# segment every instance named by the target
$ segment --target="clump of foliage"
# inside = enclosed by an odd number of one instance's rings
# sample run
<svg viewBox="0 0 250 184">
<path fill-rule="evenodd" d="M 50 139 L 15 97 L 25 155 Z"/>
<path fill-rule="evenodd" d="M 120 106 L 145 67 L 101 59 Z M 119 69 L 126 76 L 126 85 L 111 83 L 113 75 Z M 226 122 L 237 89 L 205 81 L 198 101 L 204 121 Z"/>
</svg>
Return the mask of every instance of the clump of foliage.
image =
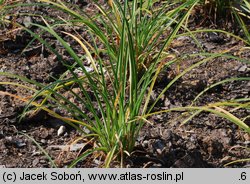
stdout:
<svg viewBox="0 0 250 184">
<path fill-rule="evenodd" d="M 247 0 L 243 0 L 243 1 L 240 5 L 240 9 L 236 8 L 235 7 L 234 14 L 239 25 L 243 32 L 246 37 L 246 39 L 247 39 L 249 43 L 250 41 L 250 37 L 249 26 L 247 26 L 246 22 L 250 23 L 249 22 L 250 18 L 250 4 Z"/>
<path fill-rule="evenodd" d="M 145 123 L 151 123 L 148 119 L 151 115 L 176 111 L 188 111 L 192 114 L 184 123 L 204 111 L 213 113 L 231 121 L 250 133 L 250 128 L 246 123 L 222 107 L 249 108 L 249 99 L 226 102 L 220 102 L 200 107 L 192 105 L 185 107 L 180 107 L 154 112 L 154 107 L 164 93 L 180 78 L 195 67 L 219 57 L 224 57 L 248 62 L 242 59 L 222 53 L 200 53 L 178 56 L 169 53 L 168 49 L 173 40 L 177 37 L 185 34 L 195 38 L 193 33 L 185 26 L 189 16 L 199 0 L 190 0 L 180 4 L 175 4 L 174 8 L 167 3 L 160 7 L 155 7 L 155 1 L 148 0 L 144 1 L 140 0 L 126 1 L 122 3 L 118 0 L 108 1 L 108 7 L 95 1 L 95 5 L 99 12 L 89 15 L 79 10 L 72 9 L 61 1 L 40 0 L 42 6 L 50 6 L 71 16 L 69 20 L 58 20 L 51 24 L 43 17 L 44 25 L 32 23 L 32 25 L 39 28 L 55 37 L 73 59 L 73 64 L 66 60 L 41 36 L 24 27 L 23 28 L 57 55 L 58 59 L 67 67 L 71 77 L 67 78 L 65 73 L 56 81 L 48 85 L 41 84 L 26 78 L 7 73 L 0 72 L 0 75 L 19 78 L 36 85 L 37 89 L 30 88 L 14 84 L 34 91 L 34 95 L 29 99 L 2 92 L 2 94 L 12 96 L 28 103 L 25 112 L 31 107 L 47 111 L 51 115 L 68 123 L 80 131 L 84 138 L 88 139 L 92 147 L 86 151 L 69 166 L 72 167 L 80 160 L 97 151 L 104 160 L 103 166 L 108 167 L 113 160 L 118 159 L 123 167 L 124 158 L 132 152 L 140 130 Z M 150 98 L 159 74 L 163 69 L 177 63 L 181 63 L 186 57 L 198 57 L 203 56 L 201 60 L 182 71 L 171 81 L 167 84 L 154 102 L 150 104 Z M 60 33 L 56 31 L 59 26 L 66 26 L 70 27 L 79 26 L 86 31 L 90 39 L 86 39 L 78 32 L 73 33 L 65 31 Z M 68 43 L 69 38 L 79 45 L 85 54 L 81 57 Z M 81 105 L 81 107 L 68 99 L 61 93 L 62 89 L 69 91 Z M 68 112 L 67 117 L 53 111 L 56 106 Z M 82 62 L 87 59 L 91 65 L 92 71 L 87 70 Z M 77 76 L 76 69 L 81 70 L 82 76 Z M 76 86 L 80 89 L 77 93 L 71 86 Z M 44 101 L 38 102 L 38 97 Z"/>
<path fill-rule="evenodd" d="M 215 24 L 227 23 L 230 22 L 234 21 L 233 11 L 235 7 L 241 3 L 240 1 L 232 0 L 199 0 L 199 3 L 197 4 L 196 11 L 200 13 L 202 12 L 203 17 L 204 15 L 204 20 L 202 21 L 209 20 Z M 182 0 L 184 2 L 189 0 Z"/>
<path fill-rule="evenodd" d="M 204 3 L 206 12 L 210 14 L 215 16 L 215 20 L 228 17 L 232 11 L 232 8 L 234 4 L 236 1 L 234 0 L 201 0 L 201 1 L 203 5 Z"/>
</svg>

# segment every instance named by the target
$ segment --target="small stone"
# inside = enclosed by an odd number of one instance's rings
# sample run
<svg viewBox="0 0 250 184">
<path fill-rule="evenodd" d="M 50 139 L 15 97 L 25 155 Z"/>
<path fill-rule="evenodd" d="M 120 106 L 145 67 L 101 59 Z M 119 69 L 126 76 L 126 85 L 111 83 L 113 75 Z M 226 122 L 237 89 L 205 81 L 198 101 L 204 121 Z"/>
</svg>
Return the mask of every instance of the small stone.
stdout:
<svg viewBox="0 0 250 184">
<path fill-rule="evenodd" d="M 57 132 L 58 137 L 59 136 L 63 135 L 66 129 L 66 127 L 64 126 L 60 126 Z"/>
<path fill-rule="evenodd" d="M 248 69 L 246 65 L 241 66 L 238 70 L 240 72 L 244 72 L 248 70 L 246 69 Z"/>
<path fill-rule="evenodd" d="M 6 18 L 4 19 L 8 20 L 11 20 L 12 17 L 8 15 L 4 17 Z"/>
<path fill-rule="evenodd" d="M 40 142 L 44 144 L 46 143 L 46 140 L 45 139 L 41 139 L 41 141 Z"/>
<path fill-rule="evenodd" d="M 39 161 L 41 164 L 45 164 L 47 162 L 45 160 L 41 160 Z"/>
<path fill-rule="evenodd" d="M 95 159 L 94 162 L 95 164 L 99 166 L 101 163 L 99 160 Z"/>
<path fill-rule="evenodd" d="M 26 28 L 29 28 L 31 26 L 32 22 L 32 20 L 30 16 L 28 16 L 24 18 L 23 23 Z"/>
<path fill-rule="evenodd" d="M 148 147 L 148 142 L 150 141 L 146 140 L 144 142 L 143 140 L 142 146 L 145 147 L 143 148 Z"/>
<path fill-rule="evenodd" d="M 160 155 L 162 155 L 162 150 L 160 149 L 156 149 L 156 152 Z"/>
<path fill-rule="evenodd" d="M 5 139 L 10 142 L 14 139 L 10 136 L 7 136 Z"/>
</svg>

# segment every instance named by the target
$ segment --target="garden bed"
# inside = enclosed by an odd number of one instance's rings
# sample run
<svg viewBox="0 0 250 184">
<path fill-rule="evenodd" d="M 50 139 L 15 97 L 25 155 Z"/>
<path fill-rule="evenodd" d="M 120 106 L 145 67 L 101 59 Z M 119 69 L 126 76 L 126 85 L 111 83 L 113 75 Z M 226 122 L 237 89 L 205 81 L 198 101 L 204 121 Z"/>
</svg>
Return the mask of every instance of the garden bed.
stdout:
<svg viewBox="0 0 250 184">
<path fill-rule="evenodd" d="M 227 166 L 224 165 L 235 160 L 250 158 L 249 146 L 250 142 L 250 135 L 231 122 L 210 113 L 201 113 L 184 125 L 180 124 L 189 115 L 184 112 L 169 112 L 151 116 L 148 119 L 151 124 L 145 123 L 137 139 L 135 149 L 125 161 L 125 167 L 214 167 L 250 167 L 249 162 L 241 162 Z M 1 94 L 0 99 L 0 167 L 51 167 L 50 163 L 40 148 L 27 135 L 31 137 L 50 155 L 58 167 L 66 167 L 92 144 L 83 139 L 73 146 L 73 141 L 80 137 L 80 133 L 65 123 L 51 116 L 46 112 L 40 111 L 29 114 L 20 123 L 18 120 L 24 108 L 23 102 L 12 97 Z M 34 42 L 32 47 L 21 53 L 32 38 L 25 31 L 18 31 L 14 39 L 8 38 L 0 42 L 0 71 L 14 73 L 37 81 L 43 84 L 48 84 L 67 70 L 57 59 L 58 58 L 39 42 Z M 191 104 L 193 99 L 204 89 L 214 83 L 228 78 L 241 77 L 250 77 L 250 65 L 229 58 L 216 58 L 193 69 L 185 75 L 166 92 L 155 106 L 155 110 L 162 110 L 177 107 L 183 107 Z M 197 39 L 205 51 L 213 53 L 231 50 L 227 53 L 249 60 L 250 52 L 243 42 L 220 33 L 201 33 L 197 35 Z M 250 97 L 250 81 L 232 81 L 216 87 L 206 92 L 197 102 L 201 106 L 210 103 Z M 203 57 L 187 58 L 178 66 L 174 65 L 161 72 L 151 95 L 151 104 L 156 99 L 166 85 L 183 70 Z M 175 55 L 190 54 L 197 53 L 200 49 L 190 36 L 182 36 L 172 41 L 169 52 Z M 100 167 L 103 163 L 96 154 L 92 154 L 79 163 L 75 167 Z M 0 85 L 1 90 L 15 95 L 29 97 L 31 91 L 7 85 Z M 244 122 L 250 127 L 250 109 L 240 109 L 233 112 L 239 118 L 248 117 Z M 0 81 L 9 81 L 29 85 L 22 81 L 11 79 L 5 76 L 0 76 Z M 191 29 L 201 29 L 199 22 L 193 22 Z M 66 96 L 77 105 L 77 100 L 65 91 Z M 57 42 L 48 36 L 55 47 L 60 48 Z M 91 11 L 91 6 L 86 4 L 82 5 L 87 11 Z M 119 167 L 119 162 L 111 162 L 111 167 Z M 61 133 L 57 132 L 62 126 L 66 128 Z M 70 59 L 65 53 L 64 57 Z M 26 135 L 20 134 L 22 131 Z M 75 91 L 79 90 L 76 86 Z"/>
</svg>

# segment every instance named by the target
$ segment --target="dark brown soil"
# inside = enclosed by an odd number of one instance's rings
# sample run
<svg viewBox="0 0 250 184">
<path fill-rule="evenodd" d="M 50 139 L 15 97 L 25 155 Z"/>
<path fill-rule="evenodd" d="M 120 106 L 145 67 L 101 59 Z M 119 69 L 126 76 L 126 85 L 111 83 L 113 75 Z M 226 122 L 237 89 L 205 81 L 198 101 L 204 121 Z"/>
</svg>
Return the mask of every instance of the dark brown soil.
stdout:
<svg viewBox="0 0 250 184">
<path fill-rule="evenodd" d="M 241 130 L 234 124 L 213 114 L 202 113 L 183 126 L 179 125 L 186 117 L 184 113 L 173 112 L 152 116 L 149 120 L 154 125 L 146 124 L 143 128 L 137 141 L 135 150 L 127 160 L 125 167 L 223 167 L 227 163 L 240 159 L 250 158 L 249 146 L 250 142 L 250 135 Z M 24 104 L 18 100 L 0 93 L 0 167 L 51 167 L 50 162 L 38 146 L 28 137 L 19 132 L 23 132 L 33 138 L 52 158 L 59 167 L 65 167 L 80 154 L 83 148 L 84 141 L 78 143 L 78 147 L 70 148 L 66 146 L 81 136 L 76 130 L 42 112 L 30 114 L 20 122 L 18 120 L 24 108 Z M 23 54 L 23 50 L 31 40 L 31 36 L 23 31 L 17 31 L 14 38 L 4 36 L 5 28 L 0 37 L 6 39 L 0 39 L 0 72 L 9 72 L 20 75 L 44 84 L 48 84 L 67 70 L 49 50 L 38 42 L 34 42 Z M 195 96 L 208 86 L 223 79 L 235 77 L 250 77 L 250 65 L 232 59 L 218 58 L 204 64 L 185 75 L 168 90 L 157 105 L 155 110 L 164 109 L 173 107 L 190 105 Z M 250 59 L 250 52 L 242 42 L 221 34 L 211 33 L 204 33 L 196 36 L 205 51 L 210 52 L 224 51 L 230 49 L 230 53 L 246 59 Z M 224 84 L 206 92 L 197 102 L 198 105 L 204 105 L 209 103 L 239 98 L 250 98 L 250 81 L 239 81 Z M 170 52 L 177 55 L 196 53 L 200 51 L 195 42 L 189 37 L 182 36 L 172 42 Z M 179 73 L 174 66 L 163 71 L 152 94 L 152 101 L 156 98 L 169 81 Z M 7 85 L 0 85 L 0 90 L 24 97 L 31 95 L 30 91 Z M 85 160 L 78 163 L 76 167 L 98 167 L 101 163 L 92 156 Z M 234 114 L 239 118 L 248 117 L 245 121 L 250 126 L 250 110 L 236 110 Z M 179 65 L 181 71 L 198 60 L 203 59 L 201 55 L 199 58 L 188 58 Z M 0 81 L 10 81 L 28 85 L 25 82 L 0 75 Z M 250 167 L 250 162 L 241 162 L 227 167 Z M 58 130 L 63 125 L 67 130 L 58 136 Z M 55 40 L 48 36 L 54 46 L 60 49 Z M 81 7 L 91 9 L 91 4 L 85 3 Z M 112 163 L 112 167 L 117 167 L 117 163 Z"/>
</svg>

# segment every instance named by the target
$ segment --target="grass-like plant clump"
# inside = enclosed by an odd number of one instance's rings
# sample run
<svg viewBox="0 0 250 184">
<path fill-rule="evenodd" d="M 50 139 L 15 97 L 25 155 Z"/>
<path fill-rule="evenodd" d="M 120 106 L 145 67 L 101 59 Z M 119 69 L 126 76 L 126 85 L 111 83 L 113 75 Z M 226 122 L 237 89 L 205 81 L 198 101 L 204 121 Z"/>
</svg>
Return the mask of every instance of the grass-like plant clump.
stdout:
<svg viewBox="0 0 250 184">
<path fill-rule="evenodd" d="M 231 107 L 235 109 L 244 108 L 249 108 L 250 99 L 240 99 L 210 104 L 200 107 L 195 105 L 195 101 L 210 88 L 220 84 L 235 80 L 249 80 L 249 78 L 241 78 L 229 79 L 213 85 L 201 92 L 190 106 L 174 108 L 155 112 L 154 107 L 164 93 L 180 78 L 194 68 L 219 57 L 229 58 L 249 63 L 249 61 L 230 55 L 226 52 L 216 53 L 200 53 L 178 56 L 169 53 L 168 49 L 173 40 L 179 36 L 185 34 L 190 36 L 197 42 L 194 31 L 190 31 L 187 27 L 188 19 L 193 9 L 200 1 L 196 0 L 190 0 L 183 3 L 170 4 L 166 2 L 160 7 L 154 4 L 159 1 L 141 0 L 126 1 L 122 3 L 117 0 L 110 1 L 104 6 L 95 1 L 95 6 L 100 12 L 96 14 L 89 15 L 79 10 L 71 8 L 61 1 L 40 0 L 38 6 L 50 6 L 71 16 L 69 20 L 58 20 L 53 23 L 43 17 L 43 24 L 30 23 L 34 26 L 40 28 L 42 33 L 48 33 L 57 39 L 73 60 L 73 63 L 66 60 L 40 35 L 27 28 L 23 28 L 57 55 L 58 59 L 67 67 L 70 79 L 65 73 L 56 81 L 48 85 L 41 84 L 26 78 L 7 73 L 0 72 L 1 75 L 18 78 L 36 85 L 38 89 L 28 88 L 34 90 L 33 98 L 28 99 L 5 92 L 1 94 L 13 96 L 27 103 L 25 111 L 33 107 L 46 111 L 51 115 L 68 123 L 81 132 L 83 137 L 88 139 L 92 147 L 86 151 L 68 167 L 72 167 L 78 162 L 94 152 L 99 152 L 104 161 L 103 167 L 109 167 L 112 160 L 119 160 L 123 167 L 124 158 L 132 152 L 140 130 L 145 123 L 152 123 L 147 119 L 152 115 L 174 111 L 190 111 L 190 117 L 184 123 L 204 111 L 213 113 L 236 124 L 250 134 L 250 127 L 226 108 Z M 171 81 L 165 87 L 153 103 L 149 103 L 151 94 L 159 74 L 163 69 L 176 63 L 181 64 L 186 57 L 195 58 L 203 56 L 198 62 L 182 71 Z M 57 32 L 58 28 L 64 26 L 72 27 L 77 26 L 85 30 L 89 36 L 88 41 L 78 32 Z M 69 39 L 80 45 L 85 54 L 81 56 L 67 43 Z M 61 90 L 68 90 L 81 105 L 77 105 L 62 95 Z M 62 115 L 53 111 L 55 107 L 66 110 L 67 114 Z M 87 69 L 83 63 L 84 59 L 91 63 L 91 70 Z M 74 69 L 82 70 L 83 75 L 79 76 Z M 79 88 L 78 92 L 72 90 L 72 86 Z M 44 100 L 38 103 L 37 98 Z"/>
</svg>

